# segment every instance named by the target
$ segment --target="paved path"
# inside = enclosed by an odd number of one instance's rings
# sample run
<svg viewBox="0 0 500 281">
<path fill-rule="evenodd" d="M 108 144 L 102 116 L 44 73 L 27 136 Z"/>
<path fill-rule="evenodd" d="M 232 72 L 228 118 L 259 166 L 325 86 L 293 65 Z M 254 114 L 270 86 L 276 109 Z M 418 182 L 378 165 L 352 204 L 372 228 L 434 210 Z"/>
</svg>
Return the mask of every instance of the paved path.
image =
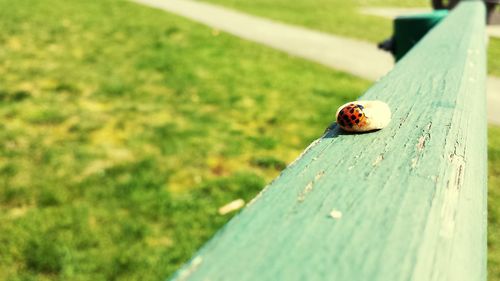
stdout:
<svg viewBox="0 0 500 281">
<path fill-rule="evenodd" d="M 364 7 L 359 10 L 360 14 L 372 15 L 386 18 L 393 19 L 401 15 L 410 15 L 424 13 L 428 13 L 432 11 L 431 7 L 427 8 L 405 8 L 385 7 Z"/>
<path fill-rule="evenodd" d="M 185 17 L 248 40 L 260 43 L 296 56 L 304 58 L 338 70 L 344 71 L 369 80 L 376 80 L 387 73 L 393 66 L 392 56 L 385 52 L 378 50 L 374 44 L 337 36 L 308 29 L 302 27 L 285 24 L 235 11 L 222 7 L 190 0 L 133 0 L 135 2 L 165 10 Z M 500 86 L 500 78 L 488 77 L 488 121 L 493 123 L 500 124 Z"/>
</svg>

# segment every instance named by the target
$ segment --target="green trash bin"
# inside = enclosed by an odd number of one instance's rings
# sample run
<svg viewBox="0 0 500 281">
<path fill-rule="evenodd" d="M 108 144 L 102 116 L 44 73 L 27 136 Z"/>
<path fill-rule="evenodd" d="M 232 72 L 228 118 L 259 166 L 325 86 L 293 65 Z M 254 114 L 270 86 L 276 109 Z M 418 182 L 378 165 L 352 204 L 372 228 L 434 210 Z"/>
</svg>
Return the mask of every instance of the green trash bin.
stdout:
<svg viewBox="0 0 500 281">
<path fill-rule="evenodd" d="M 397 62 L 400 59 L 431 29 L 444 18 L 448 15 L 448 10 L 436 10 L 430 13 L 413 15 L 401 16 L 397 17 L 394 21 L 394 44 L 393 53 Z"/>
</svg>

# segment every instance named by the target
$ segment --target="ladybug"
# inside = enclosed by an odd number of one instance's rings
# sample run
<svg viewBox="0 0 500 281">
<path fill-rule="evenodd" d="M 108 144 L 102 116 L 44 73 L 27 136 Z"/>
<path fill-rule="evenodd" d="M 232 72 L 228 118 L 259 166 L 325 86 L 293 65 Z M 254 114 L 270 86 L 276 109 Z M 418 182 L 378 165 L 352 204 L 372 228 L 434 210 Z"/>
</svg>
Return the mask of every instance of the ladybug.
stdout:
<svg viewBox="0 0 500 281">
<path fill-rule="evenodd" d="M 356 129 L 364 127 L 366 125 L 367 119 L 366 115 L 364 112 L 364 106 L 360 104 L 350 103 L 339 110 L 337 117 L 337 122 L 341 128 L 347 131 L 356 131 Z"/>
<path fill-rule="evenodd" d="M 337 123 L 343 130 L 351 132 L 365 132 L 379 130 L 385 127 L 390 123 L 391 117 L 391 111 L 388 105 L 382 101 L 374 100 L 369 101 L 367 100 L 363 100 L 359 101 L 352 101 L 341 106 L 337 111 Z"/>
</svg>

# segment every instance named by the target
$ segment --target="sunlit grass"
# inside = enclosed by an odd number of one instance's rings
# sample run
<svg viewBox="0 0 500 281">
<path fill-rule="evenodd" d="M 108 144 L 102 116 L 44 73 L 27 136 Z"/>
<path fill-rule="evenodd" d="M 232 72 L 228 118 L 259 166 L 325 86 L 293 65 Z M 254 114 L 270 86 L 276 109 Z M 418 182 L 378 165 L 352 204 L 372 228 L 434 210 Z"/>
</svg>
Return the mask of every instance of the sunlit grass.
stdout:
<svg viewBox="0 0 500 281">
<path fill-rule="evenodd" d="M 0 156 L 0 280 L 162 280 L 176 270 L 202 244 L 230 218 L 216 213 L 221 205 L 238 198 L 248 201 L 288 163 L 328 126 L 338 105 L 361 94 L 370 83 L 227 35 L 163 12 L 116 0 L 84 1 L 44 0 L 0 0 Z M 495 201 L 495 189 L 498 185 L 500 158 L 496 157 L 500 130 L 492 128 L 490 135 L 490 200 Z M 496 220 L 490 215 L 490 269 L 490 278 L 496 277 Z M 490 214 L 496 212 L 491 203 Z"/>
<path fill-rule="evenodd" d="M 306 62 L 165 13 L 122 1 L 0 0 L 0 238 L 0 280 L 161 280 L 173 272 L 230 217 L 217 214 L 218 207 L 238 198 L 250 199 L 331 123 L 336 106 L 358 96 L 369 86 L 368 82 Z"/>
<path fill-rule="evenodd" d="M 490 126 L 489 130 L 488 139 L 489 176 L 488 179 L 489 192 L 488 201 L 488 250 L 488 280 L 492 281 L 500 280 L 500 212 L 499 201 L 500 203 L 500 127 L 496 126 Z"/>
<path fill-rule="evenodd" d="M 496 38 L 490 37 L 488 48 L 488 67 L 490 74 L 500 77 L 500 39 Z"/>
</svg>

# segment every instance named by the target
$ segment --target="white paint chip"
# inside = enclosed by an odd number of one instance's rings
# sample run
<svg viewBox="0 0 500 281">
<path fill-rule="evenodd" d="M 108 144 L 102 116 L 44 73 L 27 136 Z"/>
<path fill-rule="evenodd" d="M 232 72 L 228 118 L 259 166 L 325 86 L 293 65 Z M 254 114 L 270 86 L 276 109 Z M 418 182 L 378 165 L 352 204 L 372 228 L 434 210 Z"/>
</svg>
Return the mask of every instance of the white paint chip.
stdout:
<svg viewBox="0 0 500 281">
<path fill-rule="evenodd" d="M 332 217 L 334 219 L 338 220 L 342 218 L 342 212 L 338 210 L 334 209 L 330 212 L 330 217 Z"/>
<path fill-rule="evenodd" d="M 221 215 L 225 215 L 232 212 L 237 210 L 241 208 L 245 205 L 245 201 L 242 199 L 237 199 L 223 206 L 218 209 L 218 213 Z"/>
<path fill-rule="evenodd" d="M 380 154 L 374 161 L 372 164 L 372 166 L 376 166 L 380 164 L 384 158 L 383 154 Z"/>
</svg>

